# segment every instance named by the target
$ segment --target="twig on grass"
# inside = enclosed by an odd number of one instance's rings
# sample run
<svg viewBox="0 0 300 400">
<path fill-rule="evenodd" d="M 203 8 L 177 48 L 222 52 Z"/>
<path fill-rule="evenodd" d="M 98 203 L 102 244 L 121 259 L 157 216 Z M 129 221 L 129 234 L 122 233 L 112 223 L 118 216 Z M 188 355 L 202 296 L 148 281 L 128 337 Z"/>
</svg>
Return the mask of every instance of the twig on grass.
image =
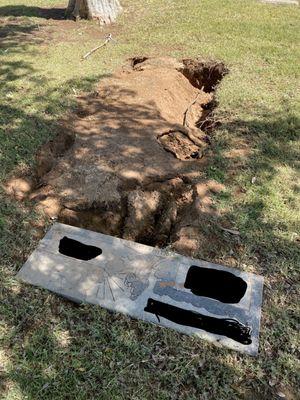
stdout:
<svg viewBox="0 0 300 400">
<path fill-rule="evenodd" d="M 228 229 L 221 226 L 220 225 L 220 229 L 233 235 L 240 235 L 240 232 L 238 230 L 234 229 Z"/>
<path fill-rule="evenodd" d="M 112 40 L 115 40 L 112 38 L 112 34 L 111 33 L 107 35 L 105 39 L 104 43 L 103 43 L 100 45 L 94 48 L 83 56 L 82 59 L 83 60 L 87 59 L 88 57 L 99 49 L 105 46 Z"/>
</svg>

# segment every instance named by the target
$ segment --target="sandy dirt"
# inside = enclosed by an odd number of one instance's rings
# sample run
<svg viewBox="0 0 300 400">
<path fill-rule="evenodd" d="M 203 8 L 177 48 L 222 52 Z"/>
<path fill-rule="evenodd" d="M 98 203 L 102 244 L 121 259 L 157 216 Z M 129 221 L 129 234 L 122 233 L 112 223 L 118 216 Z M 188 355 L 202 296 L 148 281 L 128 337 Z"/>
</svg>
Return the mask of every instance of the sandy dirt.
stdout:
<svg viewBox="0 0 300 400">
<path fill-rule="evenodd" d="M 174 249 L 186 254 L 195 255 L 203 242 L 203 223 L 214 211 L 210 198 L 211 192 L 223 189 L 214 182 L 203 183 L 203 168 L 211 153 L 209 134 L 199 129 L 215 105 L 214 89 L 227 71 L 223 64 L 188 60 L 178 61 L 171 58 L 159 58 L 147 59 L 143 57 L 133 59 L 107 79 L 101 81 L 95 92 L 78 98 L 78 111 L 69 117 L 62 132 L 53 140 L 40 148 L 37 154 L 37 175 L 38 185 L 29 196 L 46 215 L 57 218 L 62 222 L 152 245 L 163 246 L 172 245 Z"/>
</svg>

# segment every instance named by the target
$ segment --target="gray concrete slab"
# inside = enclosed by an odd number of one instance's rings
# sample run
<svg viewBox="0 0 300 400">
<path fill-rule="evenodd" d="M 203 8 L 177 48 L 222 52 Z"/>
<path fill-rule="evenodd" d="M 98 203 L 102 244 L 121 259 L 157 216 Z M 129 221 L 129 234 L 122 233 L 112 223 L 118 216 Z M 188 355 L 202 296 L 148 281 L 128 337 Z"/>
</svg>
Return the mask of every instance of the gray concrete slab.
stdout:
<svg viewBox="0 0 300 400">
<path fill-rule="evenodd" d="M 281 5 L 299 5 L 299 1 L 297 0 L 259 0 L 263 3 L 269 3 Z"/>
<path fill-rule="evenodd" d="M 18 277 L 28 283 L 42 287 L 77 302 L 85 302 L 97 305 L 188 334 L 192 334 L 221 345 L 253 355 L 257 355 L 259 335 L 263 282 L 263 277 L 199 260 L 132 242 L 62 224 L 56 223 L 51 228 L 19 272 Z M 196 295 L 184 287 L 186 276 L 191 264 L 198 267 L 231 272 L 235 276 L 242 278 L 247 284 L 247 290 L 238 304 L 227 304 L 213 298 Z M 64 236 L 87 245 L 100 247 L 103 253 L 87 261 L 64 255 L 59 252 L 60 241 Z M 251 344 L 244 344 L 229 335 L 216 333 L 214 329 L 203 327 L 203 321 L 210 320 L 214 322 L 224 321 L 228 326 L 233 318 L 241 325 L 251 328 Z M 161 311 L 153 312 L 144 311 L 150 299 L 169 308 L 172 316 Z M 184 315 L 184 321 L 177 322 L 180 315 Z M 198 328 L 200 319 L 202 329 Z"/>
</svg>

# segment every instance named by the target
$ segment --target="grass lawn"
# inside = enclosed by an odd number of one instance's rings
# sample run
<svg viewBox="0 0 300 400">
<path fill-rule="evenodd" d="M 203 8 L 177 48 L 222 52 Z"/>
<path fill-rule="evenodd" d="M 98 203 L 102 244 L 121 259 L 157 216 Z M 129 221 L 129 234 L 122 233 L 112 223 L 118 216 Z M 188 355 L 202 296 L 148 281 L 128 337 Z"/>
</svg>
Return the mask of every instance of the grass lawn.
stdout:
<svg viewBox="0 0 300 400">
<path fill-rule="evenodd" d="M 299 386 L 299 332 L 299 300 L 296 287 L 299 280 L 300 249 L 299 170 L 299 7 L 266 5 L 253 0 L 123 0 L 124 12 L 116 26 L 102 29 L 97 24 L 83 21 L 76 23 L 47 18 L 36 7 L 64 7 L 61 0 L 0 0 L 0 183 L 20 171 L 31 170 L 37 147 L 55 134 L 58 119 L 75 106 L 76 94 L 83 90 L 91 90 L 94 84 L 121 64 L 126 58 L 137 55 L 172 55 L 180 58 L 200 56 L 224 61 L 230 70 L 218 90 L 219 105 L 217 115 L 222 123 L 214 133 L 215 156 L 206 170 L 206 177 L 224 183 L 226 190 L 214 198 L 217 207 L 241 233 L 240 241 L 224 232 L 224 245 L 213 253 L 205 250 L 199 257 L 264 275 L 265 283 L 260 351 L 257 358 L 242 355 L 171 331 L 107 312 L 99 307 L 74 305 L 46 291 L 20 283 L 15 278 L 15 274 L 37 243 L 38 216 L 34 215 L 29 202 L 17 203 L 0 191 L 0 398 L 4 400 L 36 399 L 129 399 L 244 400 L 279 399 L 278 393 L 289 399 L 296 399 Z M 118 42 L 94 53 L 85 63 L 80 61 L 81 56 L 101 42 L 110 31 Z"/>
</svg>

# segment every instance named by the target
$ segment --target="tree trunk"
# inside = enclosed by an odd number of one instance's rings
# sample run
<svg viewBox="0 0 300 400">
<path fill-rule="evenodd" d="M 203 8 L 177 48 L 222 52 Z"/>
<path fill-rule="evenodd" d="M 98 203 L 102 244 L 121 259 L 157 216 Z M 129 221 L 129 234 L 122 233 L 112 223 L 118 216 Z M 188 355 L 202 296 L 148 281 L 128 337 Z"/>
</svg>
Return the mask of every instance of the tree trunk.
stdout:
<svg viewBox="0 0 300 400">
<path fill-rule="evenodd" d="M 115 21 L 116 18 L 122 9 L 119 0 L 70 0 L 66 12 L 66 16 L 70 18 L 74 18 L 76 20 L 80 18 L 89 19 L 98 19 L 102 23 L 108 24 Z"/>
</svg>

